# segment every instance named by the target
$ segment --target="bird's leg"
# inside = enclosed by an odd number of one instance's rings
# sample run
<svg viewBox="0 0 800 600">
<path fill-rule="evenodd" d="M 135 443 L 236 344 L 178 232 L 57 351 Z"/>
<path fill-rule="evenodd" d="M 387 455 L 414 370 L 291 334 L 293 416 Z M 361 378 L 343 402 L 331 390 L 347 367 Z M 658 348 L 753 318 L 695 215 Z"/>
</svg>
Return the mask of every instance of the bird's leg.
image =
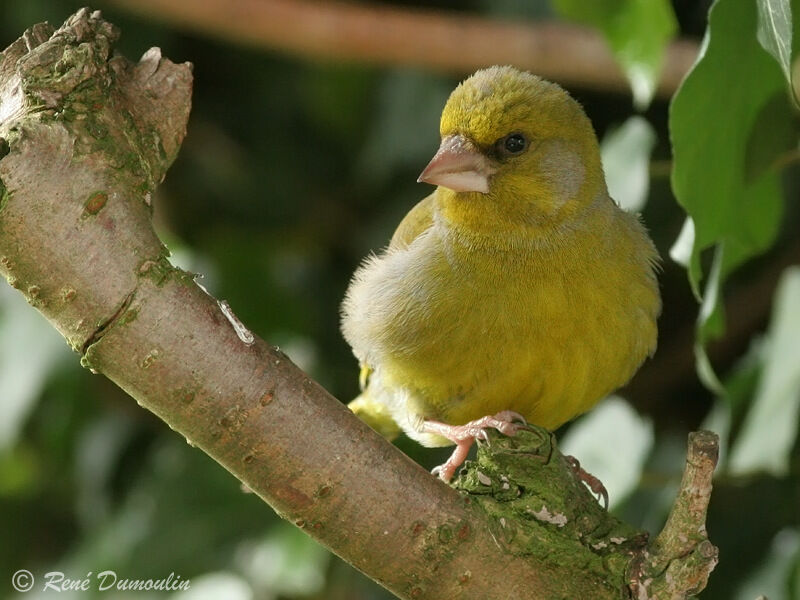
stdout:
<svg viewBox="0 0 800 600">
<path fill-rule="evenodd" d="M 607 490 L 601 481 L 596 477 L 589 473 L 581 467 L 579 462 L 575 457 L 567 455 L 565 458 L 570 465 L 576 476 L 581 482 L 587 485 L 591 492 L 595 494 L 598 498 L 603 500 L 604 507 L 607 511 L 609 500 Z"/>
<path fill-rule="evenodd" d="M 472 445 L 476 439 L 486 440 L 485 428 L 493 428 L 508 436 L 514 436 L 518 430 L 526 425 L 525 418 L 513 411 L 503 411 L 492 416 L 487 416 L 464 424 L 456 426 L 430 420 L 425 420 L 422 425 L 423 432 L 436 434 L 455 443 L 456 448 L 445 463 L 435 468 L 432 472 L 446 482 L 451 480 L 456 470 L 465 460 Z"/>
</svg>

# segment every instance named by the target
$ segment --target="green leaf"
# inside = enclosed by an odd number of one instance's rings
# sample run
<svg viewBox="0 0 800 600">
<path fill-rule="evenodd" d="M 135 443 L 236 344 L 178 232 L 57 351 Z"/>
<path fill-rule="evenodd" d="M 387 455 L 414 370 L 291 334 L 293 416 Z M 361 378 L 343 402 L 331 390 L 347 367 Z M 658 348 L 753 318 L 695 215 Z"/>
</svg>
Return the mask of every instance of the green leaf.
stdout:
<svg viewBox="0 0 800 600">
<path fill-rule="evenodd" d="M 791 82 L 792 21 L 792 13 L 790 0 L 758 0 L 758 23 L 757 38 L 762 47 L 777 60 L 783 72 L 787 82 Z"/>
<path fill-rule="evenodd" d="M 581 0 L 551 0 L 554 7 L 562 17 L 598 28 L 604 35 L 618 61 L 630 82 L 636 107 L 643 109 L 649 105 L 657 85 L 666 47 L 677 30 L 676 19 L 669 0 L 595 0 L 588 2 Z"/>
<path fill-rule="evenodd" d="M 624 210 L 631 212 L 640 212 L 646 203 L 649 185 L 649 170 L 650 156 L 656 141 L 655 132 L 647 120 L 638 116 L 630 117 L 620 128 L 606 134 L 601 144 L 602 161 L 608 188 L 610 194 Z"/>
<path fill-rule="evenodd" d="M 747 415 L 741 431 L 731 450 L 729 468 L 732 474 L 739 475 L 765 471 L 777 476 L 783 476 L 788 472 L 791 454 L 797 437 L 800 414 L 800 361 L 796 360 L 800 352 L 800 312 L 796 311 L 800 303 L 800 267 L 790 267 L 784 273 L 779 283 L 765 349 L 764 366 L 753 403 Z"/>
<path fill-rule="evenodd" d="M 719 302 L 721 289 L 729 273 L 747 259 L 767 249 L 775 239 L 782 212 L 782 200 L 778 174 L 773 166 L 777 157 L 791 138 L 785 131 L 791 129 L 790 112 L 780 69 L 760 45 L 756 37 L 757 10 L 754 3 L 737 0 L 716 0 L 709 13 L 709 24 L 698 61 L 685 79 L 670 105 L 670 132 L 674 161 L 672 185 L 676 197 L 694 223 L 694 238 L 688 262 L 689 277 L 693 290 L 699 291 L 704 272 L 701 254 L 708 248 L 717 247 L 713 276 L 706 286 L 706 294 L 698 323 L 700 347 L 724 331 L 724 322 Z M 698 368 L 707 383 L 714 383 L 715 377 L 703 349 L 698 347 Z"/>
<path fill-rule="evenodd" d="M 745 181 L 749 182 L 755 180 L 761 175 L 777 168 L 790 152 L 796 151 L 798 136 L 798 122 L 795 120 L 791 104 L 787 100 L 785 91 L 782 89 L 775 92 L 763 105 L 759 111 L 747 138 L 745 154 Z"/>
<path fill-rule="evenodd" d="M 574 424 L 559 443 L 562 452 L 575 456 L 580 462 L 582 467 L 602 481 L 609 492 L 610 507 L 616 505 L 633 491 L 639 482 L 643 468 L 653 446 L 654 438 L 653 426 L 651 421 L 638 415 L 628 402 L 621 398 L 612 396 Z"/>
</svg>

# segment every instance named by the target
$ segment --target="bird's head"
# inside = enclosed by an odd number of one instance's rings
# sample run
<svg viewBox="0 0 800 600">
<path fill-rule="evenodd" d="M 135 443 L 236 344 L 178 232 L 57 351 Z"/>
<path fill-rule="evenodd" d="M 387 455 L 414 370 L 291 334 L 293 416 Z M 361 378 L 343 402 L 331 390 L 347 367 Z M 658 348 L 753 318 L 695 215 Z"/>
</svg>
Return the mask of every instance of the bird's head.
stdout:
<svg viewBox="0 0 800 600">
<path fill-rule="evenodd" d="M 541 228 L 562 222 L 591 202 L 605 189 L 598 144 L 592 125 L 580 105 L 557 85 L 511 67 L 495 67 L 479 71 L 461 83 L 451 94 L 443 111 L 440 128 L 442 140 L 439 150 L 420 176 L 418 180 L 438 185 L 447 217 L 478 229 Z"/>
</svg>

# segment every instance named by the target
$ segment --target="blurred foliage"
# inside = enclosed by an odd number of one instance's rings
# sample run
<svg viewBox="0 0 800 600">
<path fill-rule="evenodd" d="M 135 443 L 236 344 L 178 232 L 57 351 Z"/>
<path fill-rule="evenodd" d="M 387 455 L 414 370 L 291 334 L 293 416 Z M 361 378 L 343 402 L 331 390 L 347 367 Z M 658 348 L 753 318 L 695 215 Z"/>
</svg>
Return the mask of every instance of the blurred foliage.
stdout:
<svg viewBox="0 0 800 600">
<path fill-rule="evenodd" d="M 722 434 L 724 452 L 707 525 L 722 558 L 703 599 L 800 598 L 800 498 L 798 273 L 800 228 L 797 115 L 788 78 L 797 68 L 799 0 L 716 0 L 702 57 L 671 104 L 651 99 L 666 44 L 674 34 L 701 37 L 711 1 L 667 0 L 536 1 L 441 0 L 435 6 L 494 18 L 545 19 L 560 15 L 600 28 L 629 77 L 640 114 L 635 114 L 630 97 L 571 88 L 588 112 L 601 138 L 609 189 L 628 210 L 640 211 L 663 256 L 676 241 L 687 211 L 691 217 L 674 252 L 691 267 L 691 280 L 702 301 L 698 353 L 707 383 L 720 373 L 715 393 L 702 386 L 694 372 L 692 354 L 698 308 L 681 266 L 666 259 L 660 279 L 664 301 L 659 351 L 628 387 L 562 432 L 565 446 L 609 486 L 614 511 L 637 526 L 658 531 L 672 501 L 682 469 L 687 432 L 704 424 Z M 357 367 L 338 330 L 338 305 L 353 269 L 364 256 L 385 244 L 398 221 L 428 190 L 414 180 L 437 146 L 439 110 L 460 77 L 295 58 L 223 44 L 132 17 L 98 1 L 107 18 L 122 28 L 121 52 L 133 59 L 155 44 L 171 59 L 195 63 L 194 106 L 185 145 L 156 198 L 156 223 L 177 264 L 203 275 L 206 288 L 229 303 L 250 328 L 281 348 L 344 401 L 357 393 Z M 109 382 L 82 369 L 57 334 L 11 288 L 0 286 L 0 588 L 11 595 L 10 574 L 23 567 L 38 575 L 57 569 L 76 579 L 108 568 L 127 578 L 164 578 L 172 572 L 193 583 L 179 598 L 379 600 L 389 595 L 279 518 L 210 459 L 186 443 Z M 29 0 L 0 3 L 0 46 L 4 47 L 36 21 L 60 23 L 81 4 L 72 0 Z M 449 452 L 427 450 L 401 438 L 399 447 L 429 468 Z"/>
<path fill-rule="evenodd" d="M 578 0 L 553 0 L 553 4 L 562 16 L 596 27 L 603 33 L 630 83 L 634 102 L 641 109 L 646 108 L 652 100 L 659 77 L 667 44 L 676 32 L 677 24 L 673 9 L 668 0 L 596 0 L 589 2 Z"/>
<path fill-rule="evenodd" d="M 647 120 L 639 116 L 632 116 L 619 127 L 608 131 L 601 142 L 601 156 L 609 193 L 619 204 L 624 209 L 631 212 L 640 212 L 646 204 L 649 185 L 650 156 L 656 141 L 656 134 Z"/>
<path fill-rule="evenodd" d="M 609 495 L 609 507 L 612 511 L 627 498 L 637 487 L 645 463 L 651 451 L 654 440 L 653 424 L 649 419 L 641 417 L 623 398 L 611 396 L 577 421 L 560 440 L 560 449 L 564 454 L 579 458 L 582 468 L 591 473 L 602 474 L 602 481 Z M 624 437 L 618 434 L 624 430 Z"/>
<path fill-rule="evenodd" d="M 767 336 L 768 342 L 763 355 L 764 366 L 745 421 L 730 455 L 729 471 L 734 474 L 741 475 L 764 471 L 781 477 L 789 473 L 792 451 L 797 439 L 798 423 L 800 419 L 800 362 L 796 353 L 800 330 L 800 267 L 791 267 L 784 272 L 776 292 L 775 305 Z M 769 432 L 768 437 L 762 432 Z"/>
</svg>

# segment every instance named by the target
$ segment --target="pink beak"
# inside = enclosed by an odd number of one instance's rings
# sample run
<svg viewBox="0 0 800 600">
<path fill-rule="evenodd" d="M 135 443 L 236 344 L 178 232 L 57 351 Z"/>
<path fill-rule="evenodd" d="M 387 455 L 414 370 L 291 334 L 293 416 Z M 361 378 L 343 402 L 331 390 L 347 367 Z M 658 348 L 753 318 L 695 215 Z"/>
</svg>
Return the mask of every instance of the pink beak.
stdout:
<svg viewBox="0 0 800 600">
<path fill-rule="evenodd" d="M 489 192 L 489 178 L 495 171 L 489 160 L 470 140 L 460 135 L 451 135 L 442 139 L 441 145 L 435 155 L 420 175 L 417 181 L 424 182 L 448 188 L 456 192 L 479 192 L 485 194 Z"/>
</svg>

